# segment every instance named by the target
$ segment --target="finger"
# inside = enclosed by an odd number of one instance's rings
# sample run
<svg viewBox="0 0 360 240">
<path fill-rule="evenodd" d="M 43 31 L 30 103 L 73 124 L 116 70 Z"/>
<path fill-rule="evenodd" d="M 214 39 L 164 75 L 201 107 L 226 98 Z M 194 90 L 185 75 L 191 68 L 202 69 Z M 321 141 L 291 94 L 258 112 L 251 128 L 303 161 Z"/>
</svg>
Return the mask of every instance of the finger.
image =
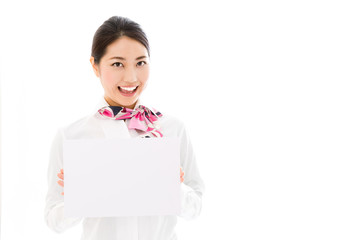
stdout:
<svg viewBox="0 0 360 240">
<path fill-rule="evenodd" d="M 60 179 L 64 180 L 64 175 L 62 173 L 58 173 L 57 175 Z"/>
<path fill-rule="evenodd" d="M 62 169 L 59 171 L 63 174 L 64 174 L 64 170 Z"/>
<path fill-rule="evenodd" d="M 64 182 L 60 180 L 57 181 L 57 182 L 60 186 L 64 187 Z"/>
<path fill-rule="evenodd" d="M 184 176 L 184 172 L 183 171 L 180 175 L 180 176 Z"/>
<path fill-rule="evenodd" d="M 62 192 L 61 195 L 64 195 L 64 192 Z"/>
<path fill-rule="evenodd" d="M 184 182 L 184 178 L 181 177 L 180 179 L 181 183 Z"/>
</svg>

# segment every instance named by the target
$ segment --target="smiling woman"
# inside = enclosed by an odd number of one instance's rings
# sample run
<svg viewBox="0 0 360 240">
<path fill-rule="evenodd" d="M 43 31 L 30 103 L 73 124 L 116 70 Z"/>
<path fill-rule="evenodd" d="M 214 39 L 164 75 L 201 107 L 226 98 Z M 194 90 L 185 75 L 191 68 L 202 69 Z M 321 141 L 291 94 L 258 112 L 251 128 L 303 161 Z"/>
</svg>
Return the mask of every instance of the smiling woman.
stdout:
<svg viewBox="0 0 360 240">
<path fill-rule="evenodd" d="M 62 232 L 84 220 L 82 240 L 123 239 L 146 239 L 169 240 L 177 238 L 174 230 L 178 216 L 188 220 L 196 217 L 200 214 L 204 184 L 199 172 L 190 140 L 184 125 L 180 120 L 151 108 L 145 107 L 139 98 L 146 87 L 149 77 L 149 45 L 145 34 L 138 24 L 126 18 L 114 16 L 103 23 L 95 33 L 90 60 L 95 75 L 99 78 L 104 90 L 104 95 L 100 100 L 96 110 L 89 115 L 59 130 L 53 142 L 51 150 L 48 174 L 48 192 L 46 200 L 45 217 L 48 227 L 57 232 Z M 64 196 L 66 196 L 66 174 L 68 170 L 64 169 L 63 152 L 62 152 L 64 140 L 97 138 L 102 139 L 116 137 L 124 138 L 137 137 L 145 138 L 156 137 L 175 137 L 179 139 L 180 145 L 180 163 L 172 169 L 169 166 L 165 172 L 170 173 L 172 177 L 163 182 L 173 181 L 178 188 L 173 191 L 179 193 L 176 197 L 180 201 L 178 215 L 165 215 L 159 211 L 159 215 L 149 216 L 134 216 L 108 217 L 103 215 L 99 218 L 88 218 L 84 216 L 71 218 L 64 215 Z M 117 188 L 103 186 L 107 193 L 112 194 Z M 115 150 L 120 153 L 127 150 L 118 145 Z M 118 182 L 116 186 L 125 184 L 132 189 L 131 183 Z M 132 199 L 136 202 L 149 200 L 145 199 Z M 81 166 L 86 171 L 90 171 L 85 166 Z M 164 200 L 173 198 L 169 195 Z M 99 162 L 103 159 L 95 159 Z M 97 204 L 94 208 L 100 207 Z"/>
</svg>

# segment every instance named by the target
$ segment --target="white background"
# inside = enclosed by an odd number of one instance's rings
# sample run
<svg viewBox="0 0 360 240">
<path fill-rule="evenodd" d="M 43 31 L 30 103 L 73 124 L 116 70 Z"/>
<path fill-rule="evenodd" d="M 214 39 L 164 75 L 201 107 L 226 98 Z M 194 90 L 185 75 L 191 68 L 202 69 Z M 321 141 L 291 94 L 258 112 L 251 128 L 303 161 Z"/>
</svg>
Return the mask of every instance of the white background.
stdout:
<svg viewBox="0 0 360 240">
<path fill-rule="evenodd" d="M 59 235 L 48 229 L 43 218 L 47 184 L 46 177 L 50 144 L 58 127 L 64 126 L 90 113 L 102 94 L 102 87 L 92 71 L 89 60 L 93 34 L 104 21 L 114 15 L 125 16 L 141 24 L 149 38 L 151 47 L 151 79 L 143 97 L 159 110 L 176 116 L 186 123 L 196 152 L 199 168 L 206 185 L 201 216 L 193 221 L 178 220 L 177 231 L 180 240 L 203 239 L 348 239 L 360 239 L 360 209 L 360 155 L 359 151 L 360 135 L 360 75 L 359 71 L 360 57 L 360 9 L 356 1 L 305 0 L 301 1 L 161 1 L 21 1 L 1 1 L 0 6 L 1 30 L 0 34 L 1 124 L 1 239 L 80 239 L 81 224 Z"/>
</svg>

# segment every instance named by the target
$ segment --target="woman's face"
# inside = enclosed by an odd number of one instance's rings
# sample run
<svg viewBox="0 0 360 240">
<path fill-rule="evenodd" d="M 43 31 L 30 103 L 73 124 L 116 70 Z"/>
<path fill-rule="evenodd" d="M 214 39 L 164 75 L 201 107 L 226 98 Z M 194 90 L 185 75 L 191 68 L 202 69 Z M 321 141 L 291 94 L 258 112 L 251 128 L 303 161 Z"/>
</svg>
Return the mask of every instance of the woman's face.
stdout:
<svg viewBox="0 0 360 240">
<path fill-rule="evenodd" d="M 112 106 L 120 106 L 133 109 L 134 108 L 139 97 L 146 86 L 149 75 L 149 59 L 147 49 L 139 42 L 131 38 L 124 36 L 122 36 L 111 44 L 107 46 L 105 55 L 103 56 L 98 64 L 94 64 L 94 57 L 89 58 L 92 65 L 96 76 L 100 78 L 101 83 L 104 89 L 104 96 L 106 101 Z"/>
</svg>

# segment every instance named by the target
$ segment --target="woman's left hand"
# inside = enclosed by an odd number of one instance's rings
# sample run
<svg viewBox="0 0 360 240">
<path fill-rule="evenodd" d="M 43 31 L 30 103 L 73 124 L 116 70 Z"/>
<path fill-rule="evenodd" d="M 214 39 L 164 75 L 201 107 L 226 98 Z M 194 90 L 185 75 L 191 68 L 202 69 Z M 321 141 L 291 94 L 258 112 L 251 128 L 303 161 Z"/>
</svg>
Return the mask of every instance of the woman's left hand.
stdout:
<svg viewBox="0 0 360 240">
<path fill-rule="evenodd" d="M 184 180 L 184 171 L 183 173 L 181 166 L 180 169 L 180 178 L 181 184 Z"/>
</svg>

